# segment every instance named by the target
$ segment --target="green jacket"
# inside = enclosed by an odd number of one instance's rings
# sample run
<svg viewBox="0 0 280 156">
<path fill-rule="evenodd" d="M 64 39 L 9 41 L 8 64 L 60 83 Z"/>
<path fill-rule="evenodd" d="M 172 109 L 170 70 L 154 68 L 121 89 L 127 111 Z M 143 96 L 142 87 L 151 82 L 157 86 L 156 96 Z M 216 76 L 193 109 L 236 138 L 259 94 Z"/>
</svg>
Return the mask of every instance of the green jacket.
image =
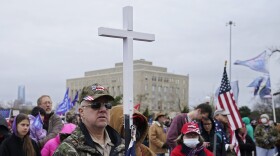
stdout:
<svg viewBox="0 0 280 156">
<path fill-rule="evenodd" d="M 85 126 L 82 122 L 69 137 L 68 137 L 62 142 L 53 155 L 54 156 L 102 156 L 102 154 L 95 148 L 97 144 L 93 142 Z M 124 154 L 125 146 L 123 143 L 123 141 L 120 136 L 112 127 L 108 126 L 107 125 L 106 129 L 112 142 L 114 145 L 111 149 L 110 156 L 123 156 Z"/>
<path fill-rule="evenodd" d="M 262 124 L 260 124 L 256 126 L 255 131 L 255 137 L 256 145 L 259 147 L 267 149 L 270 149 L 274 147 L 279 136 L 278 137 L 278 132 L 276 128 L 273 126 L 266 126 Z"/>
</svg>

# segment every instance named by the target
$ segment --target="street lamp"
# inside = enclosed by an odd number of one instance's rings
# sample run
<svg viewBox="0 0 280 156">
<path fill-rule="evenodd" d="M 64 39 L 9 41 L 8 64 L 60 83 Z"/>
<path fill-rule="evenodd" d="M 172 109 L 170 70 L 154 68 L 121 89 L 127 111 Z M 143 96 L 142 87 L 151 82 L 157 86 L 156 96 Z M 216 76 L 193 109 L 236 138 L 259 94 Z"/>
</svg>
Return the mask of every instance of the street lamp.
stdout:
<svg viewBox="0 0 280 156">
<path fill-rule="evenodd" d="M 229 51 L 229 63 L 230 61 L 229 66 L 229 80 L 231 83 L 231 63 L 232 65 L 231 56 L 231 40 L 232 28 L 231 30 L 232 25 L 235 26 L 235 25 L 236 24 L 231 21 L 227 22 L 229 23 L 225 23 L 227 24 L 225 25 L 230 27 L 230 36 Z"/>
</svg>

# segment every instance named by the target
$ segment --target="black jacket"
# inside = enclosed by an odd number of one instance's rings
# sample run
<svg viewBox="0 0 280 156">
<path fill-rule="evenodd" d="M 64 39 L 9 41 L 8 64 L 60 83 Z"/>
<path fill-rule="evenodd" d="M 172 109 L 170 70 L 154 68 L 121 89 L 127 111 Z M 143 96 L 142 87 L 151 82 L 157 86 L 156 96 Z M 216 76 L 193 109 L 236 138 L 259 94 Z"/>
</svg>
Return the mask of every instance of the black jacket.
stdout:
<svg viewBox="0 0 280 156">
<path fill-rule="evenodd" d="M 250 136 L 248 135 L 247 134 L 245 138 L 246 142 L 247 143 L 244 143 L 238 134 L 236 130 L 236 137 L 239 145 L 241 156 L 253 156 L 252 153 L 253 150 L 255 154 L 253 155 L 256 155 L 256 150 L 255 148 L 256 146 L 254 142 Z"/>
<path fill-rule="evenodd" d="M 8 125 L 5 119 L 0 115 L 0 146 L 2 142 L 11 135 L 9 131 Z"/>
<path fill-rule="evenodd" d="M 208 132 L 204 129 L 203 124 L 203 122 L 201 122 L 202 126 L 201 127 L 201 135 L 203 138 L 205 142 L 209 142 L 210 144 L 211 145 L 206 148 L 212 152 L 213 152 L 214 139 L 215 131 L 215 124 L 213 120 L 211 119 L 210 118 L 212 125 L 212 129 L 210 130 L 210 134 L 208 134 Z"/>
<path fill-rule="evenodd" d="M 15 135 L 16 134 L 12 134 L 11 136 L 3 141 L 0 148 L 0 156 L 27 156 L 25 152 L 23 150 L 23 140 Z M 36 143 L 36 142 L 31 139 L 34 149 L 36 153 L 36 156 L 41 156 L 40 151 Z"/>
</svg>

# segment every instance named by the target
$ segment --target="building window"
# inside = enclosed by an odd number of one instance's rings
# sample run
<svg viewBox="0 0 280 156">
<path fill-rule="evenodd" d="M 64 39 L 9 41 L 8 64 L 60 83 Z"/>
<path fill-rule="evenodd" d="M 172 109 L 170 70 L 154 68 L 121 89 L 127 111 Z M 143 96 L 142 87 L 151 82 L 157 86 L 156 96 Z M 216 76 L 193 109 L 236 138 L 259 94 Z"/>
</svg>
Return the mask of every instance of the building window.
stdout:
<svg viewBox="0 0 280 156">
<path fill-rule="evenodd" d="M 146 83 L 145 87 L 145 91 L 149 90 L 148 89 L 148 85 Z"/>
<path fill-rule="evenodd" d="M 161 82 L 162 82 L 162 77 L 158 77 L 158 81 Z"/>
<path fill-rule="evenodd" d="M 164 92 L 166 92 L 167 91 L 167 87 L 165 86 L 164 88 Z"/>
<path fill-rule="evenodd" d="M 115 96 L 115 90 L 113 86 L 112 89 L 112 95 Z"/>
<path fill-rule="evenodd" d="M 156 76 L 152 76 L 152 81 L 156 81 Z"/>
<path fill-rule="evenodd" d="M 155 91 L 155 87 L 157 86 L 153 85 L 152 86 L 152 91 L 154 92 Z"/>
<path fill-rule="evenodd" d="M 148 80 L 148 76 L 146 74 L 145 79 L 146 80 Z"/>
<path fill-rule="evenodd" d="M 179 93 L 179 88 L 176 88 L 176 93 Z"/>
<path fill-rule="evenodd" d="M 161 88 L 163 87 L 159 86 L 158 88 L 158 92 L 161 92 Z"/>
<path fill-rule="evenodd" d="M 117 88 L 117 94 L 120 95 L 121 94 L 121 90 L 119 85 Z"/>
<path fill-rule="evenodd" d="M 164 82 L 169 82 L 169 79 L 168 78 L 164 78 Z"/>
</svg>

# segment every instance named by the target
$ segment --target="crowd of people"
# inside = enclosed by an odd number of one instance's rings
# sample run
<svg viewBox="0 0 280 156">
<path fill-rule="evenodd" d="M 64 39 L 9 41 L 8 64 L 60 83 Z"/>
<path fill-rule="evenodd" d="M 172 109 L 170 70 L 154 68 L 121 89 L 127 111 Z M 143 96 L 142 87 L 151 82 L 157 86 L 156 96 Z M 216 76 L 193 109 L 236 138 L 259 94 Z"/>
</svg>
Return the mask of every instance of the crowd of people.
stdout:
<svg viewBox="0 0 280 156">
<path fill-rule="evenodd" d="M 70 111 L 66 113 L 66 121 L 62 121 L 61 117 L 52 110 L 52 101 L 50 96 L 44 95 L 38 98 L 37 104 L 28 115 L 21 113 L 16 116 L 12 117 L 8 124 L 4 118 L 0 117 L 0 155 L 7 156 L 83 156 L 91 155 L 110 156 L 124 156 L 126 152 L 124 140 L 125 136 L 124 122 L 123 109 L 122 105 L 112 107 L 112 102 L 115 98 L 109 94 L 108 90 L 99 84 L 92 84 L 94 85 L 84 87 L 79 97 L 78 106 L 78 112 Z M 223 109 L 213 110 L 209 103 L 203 103 L 196 106 L 195 109 L 187 113 L 180 113 L 171 120 L 165 113 L 159 112 L 155 114 L 153 124 L 148 124 L 147 118 L 135 109 L 133 113 L 133 127 L 135 127 L 135 133 L 131 138 L 135 138 L 134 151 L 136 156 L 164 156 L 168 155 L 175 156 L 233 156 L 240 152 L 241 156 L 273 156 L 279 153 L 280 141 L 280 126 L 270 122 L 268 114 L 262 114 L 258 120 L 259 122 L 253 124 L 248 117 L 242 118 L 243 126 L 236 130 L 232 130 L 228 120 L 229 112 Z M 39 120 L 43 126 L 35 125 Z M 235 136 L 237 142 L 233 142 L 233 136 Z"/>
</svg>

